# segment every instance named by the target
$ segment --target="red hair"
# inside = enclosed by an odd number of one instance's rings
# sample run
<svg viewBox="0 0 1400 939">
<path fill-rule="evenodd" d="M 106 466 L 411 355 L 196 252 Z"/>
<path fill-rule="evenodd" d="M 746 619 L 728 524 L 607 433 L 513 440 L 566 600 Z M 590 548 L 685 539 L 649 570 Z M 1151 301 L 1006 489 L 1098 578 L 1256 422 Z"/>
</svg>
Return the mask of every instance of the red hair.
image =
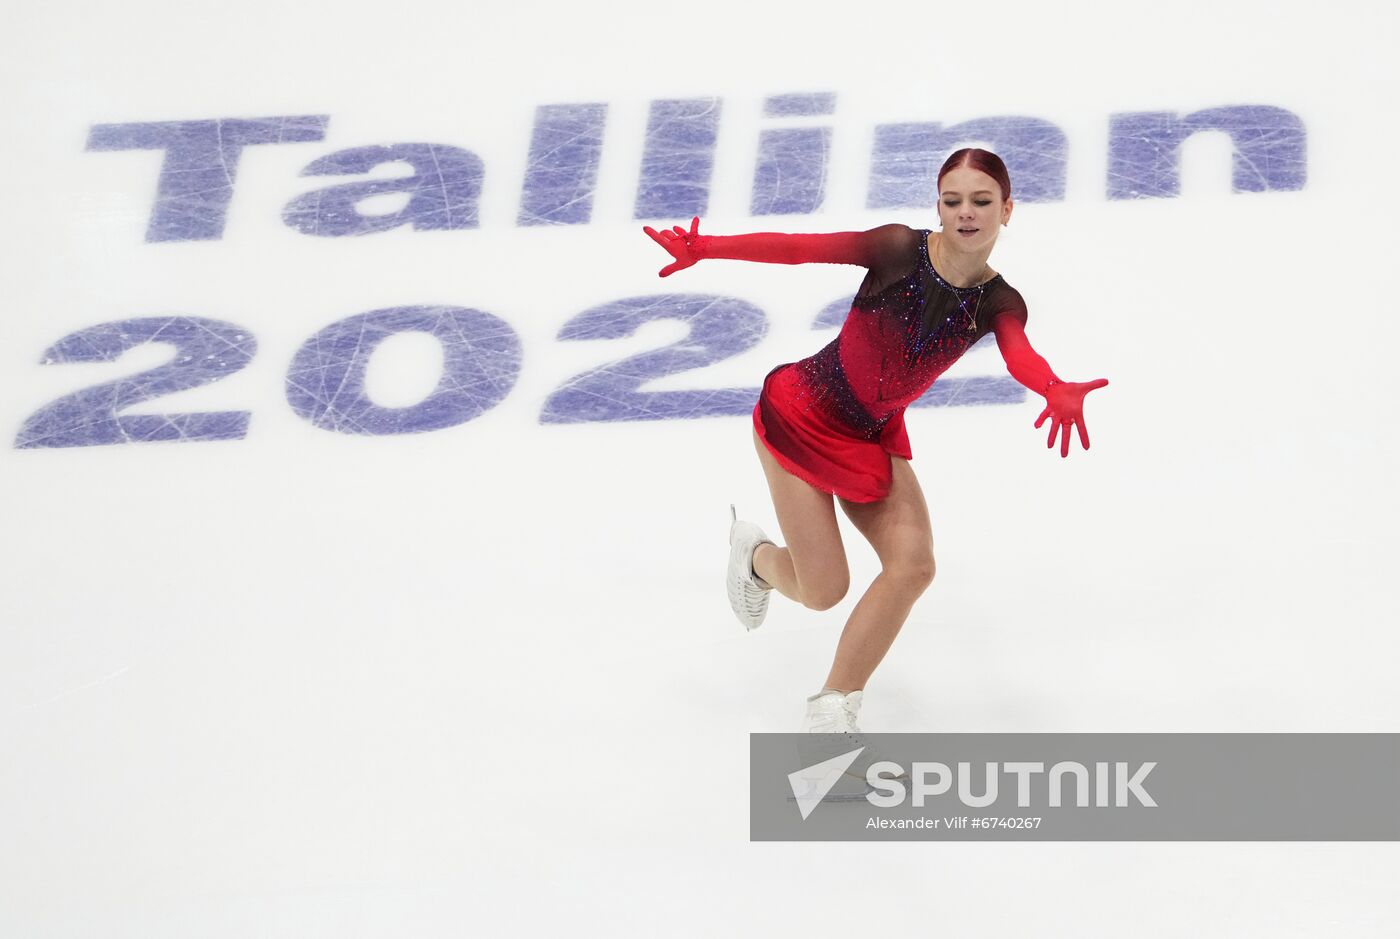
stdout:
<svg viewBox="0 0 1400 939">
<path fill-rule="evenodd" d="M 993 178 L 1001 189 L 1002 202 L 1011 197 L 1011 186 L 1008 172 L 1003 161 L 993 152 L 978 148 L 963 148 L 952 153 L 947 159 L 940 170 L 937 179 L 937 187 L 941 192 L 941 181 L 948 172 L 960 166 L 967 166 L 980 171 Z"/>
</svg>

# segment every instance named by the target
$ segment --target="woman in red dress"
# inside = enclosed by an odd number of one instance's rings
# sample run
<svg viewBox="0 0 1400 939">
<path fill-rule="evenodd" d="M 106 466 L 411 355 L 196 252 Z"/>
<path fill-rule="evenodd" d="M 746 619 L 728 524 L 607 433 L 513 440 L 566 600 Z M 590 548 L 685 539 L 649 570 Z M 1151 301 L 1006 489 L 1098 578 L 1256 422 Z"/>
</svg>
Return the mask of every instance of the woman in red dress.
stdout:
<svg viewBox="0 0 1400 939">
<path fill-rule="evenodd" d="M 969 147 L 951 154 L 938 174 L 940 233 L 893 223 L 866 231 L 819 234 L 760 233 L 731 236 L 699 235 L 697 217 L 688 229 L 644 230 L 675 258 L 659 275 L 664 277 L 709 257 L 791 264 L 817 262 L 861 265 L 868 270 L 837 338 L 809 358 L 777 366 L 767 374 L 753 413 L 753 437 L 786 544 L 780 548 L 753 523 L 733 519 L 727 589 L 736 616 L 751 630 L 763 621 L 772 589 L 813 610 L 827 610 L 842 600 L 849 589 L 849 570 L 835 514 L 834 500 L 874 549 L 883 568 L 850 614 L 823 689 L 808 698 L 804 731 L 854 732 L 864 686 L 935 574 L 931 526 L 925 498 L 909 462 L 912 458 L 903 411 L 984 334 L 992 331 L 1012 377 L 1047 400 L 1035 426 L 1050 420 L 1048 447 L 1059 437 L 1062 458 L 1068 455 L 1072 427 L 1087 451 L 1089 441 L 1081 410 L 1085 393 L 1107 384 L 1106 378 L 1084 383 L 1060 381 L 1026 339 L 1027 308 L 1019 292 L 986 264 L 999 233 L 1013 211 L 1009 176 L 1001 159 L 989 151 Z"/>
</svg>

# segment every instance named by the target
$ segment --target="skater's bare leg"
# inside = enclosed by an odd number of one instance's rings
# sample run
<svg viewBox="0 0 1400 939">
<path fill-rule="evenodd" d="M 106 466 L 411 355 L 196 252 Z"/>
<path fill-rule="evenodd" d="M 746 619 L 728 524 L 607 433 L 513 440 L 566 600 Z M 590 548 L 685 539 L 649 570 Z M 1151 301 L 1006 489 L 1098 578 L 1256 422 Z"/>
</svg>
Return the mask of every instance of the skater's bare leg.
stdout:
<svg viewBox="0 0 1400 939">
<path fill-rule="evenodd" d="M 844 597 L 849 587 L 849 570 L 836 518 L 833 496 L 814 487 L 787 472 L 765 447 L 755 428 L 753 438 L 763 467 L 786 547 L 762 543 L 754 553 L 753 564 L 755 573 L 785 596 L 813 610 L 828 610 Z"/>
<path fill-rule="evenodd" d="M 893 485 L 886 499 L 871 503 L 854 503 L 841 499 L 841 506 L 856 528 L 871 542 L 883 568 L 853 610 L 842 633 L 825 687 L 846 692 L 862 689 L 887 652 L 918 598 L 931 583 L 935 572 L 930 518 L 921 488 L 908 460 L 892 456 Z"/>
</svg>

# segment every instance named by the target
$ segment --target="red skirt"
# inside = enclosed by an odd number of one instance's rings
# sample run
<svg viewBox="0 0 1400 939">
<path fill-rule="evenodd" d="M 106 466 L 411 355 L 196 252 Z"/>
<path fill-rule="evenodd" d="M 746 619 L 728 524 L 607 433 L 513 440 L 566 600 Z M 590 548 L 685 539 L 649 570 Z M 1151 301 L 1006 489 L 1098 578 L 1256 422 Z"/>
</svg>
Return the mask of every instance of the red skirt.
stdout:
<svg viewBox="0 0 1400 939">
<path fill-rule="evenodd" d="M 911 461 L 912 457 L 902 409 L 891 417 L 876 441 L 857 436 L 855 431 L 822 413 L 819 408 L 806 406 L 795 393 L 803 372 L 791 362 L 769 371 L 752 415 L 756 432 L 781 466 L 791 474 L 817 488 L 858 504 L 883 500 L 889 493 L 892 477 L 891 454 Z"/>
</svg>

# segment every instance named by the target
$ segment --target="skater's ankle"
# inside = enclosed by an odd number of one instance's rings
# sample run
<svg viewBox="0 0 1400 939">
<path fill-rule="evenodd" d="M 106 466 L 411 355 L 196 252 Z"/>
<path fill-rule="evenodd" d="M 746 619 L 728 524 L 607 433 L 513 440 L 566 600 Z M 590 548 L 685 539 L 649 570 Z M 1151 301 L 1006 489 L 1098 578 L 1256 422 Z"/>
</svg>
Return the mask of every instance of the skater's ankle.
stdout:
<svg viewBox="0 0 1400 939">
<path fill-rule="evenodd" d="M 755 583 L 762 589 L 772 589 L 772 585 L 760 576 L 756 569 L 756 564 L 758 552 L 765 545 L 770 542 L 762 542 L 756 546 L 750 558 L 750 569 L 751 575 Z"/>
</svg>

